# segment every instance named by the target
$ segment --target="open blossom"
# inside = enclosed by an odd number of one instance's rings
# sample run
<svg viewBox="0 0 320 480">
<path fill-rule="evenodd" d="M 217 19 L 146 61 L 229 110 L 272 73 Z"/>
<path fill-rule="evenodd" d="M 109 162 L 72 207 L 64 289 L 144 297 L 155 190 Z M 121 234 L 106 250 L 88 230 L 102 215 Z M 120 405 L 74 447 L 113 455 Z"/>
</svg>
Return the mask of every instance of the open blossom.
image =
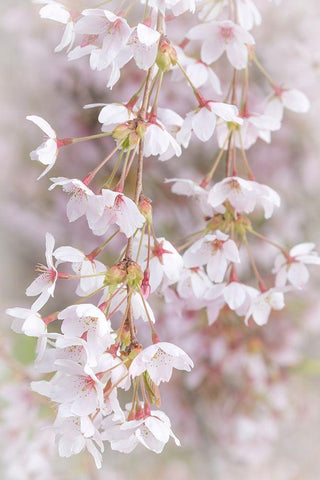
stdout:
<svg viewBox="0 0 320 480">
<path fill-rule="evenodd" d="M 271 115 L 257 114 L 245 112 L 247 113 L 241 115 L 243 122 L 239 127 L 238 124 L 234 134 L 233 139 L 235 146 L 240 149 L 248 149 L 255 144 L 258 139 L 259 138 L 269 144 L 271 140 L 271 132 L 278 130 L 281 126 L 280 121 L 272 116 Z M 227 123 L 222 122 L 217 125 L 217 136 L 220 149 L 221 148 L 227 149 L 228 147 L 226 140 L 230 132 Z"/>
<path fill-rule="evenodd" d="M 278 88 L 274 94 L 269 100 L 266 107 L 266 114 L 281 121 L 283 116 L 284 108 L 299 113 L 303 113 L 307 112 L 310 108 L 310 103 L 308 99 L 304 93 L 296 89 L 292 89 Z"/>
<path fill-rule="evenodd" d="M 45 323 L 39 314 L 31 309 L 17 307 L 13 308 L 6 309 L 6 313 L 14 318 L 11 327 L 15 332 L 19 333 L 23 333 L 28 336 L 38 337 L 46 332 L 46 327 Z"/>
<path fill-rule="evenodd" d="M 26 119 L 36 124 L 48 137 L 38 148 L 30 153 L 31 160 L 36 160 L 47 166 L 47 167 L 38 178 L 39 179 L 43 177 L 54 165 L 58 154 L 58 140 L 55 132 L 49 124 L 49 123 L 40 117 L 34 115 L 26 117 Z"/>
<path fill-rule="evenodd" d="M 41 309 L 45 304 L 48 300 L 50 296 L 54 297 L 54 292 L 56 281 L 58 277 L 58 273 L 54 265 L 53 260 L 53 251 L 55 242 L 54 237 L 50 234 L 46 232 L 46 249 L 45 253 L 47 264 L 47 266 L 41 265 L 39 266 L 39 270 L 41 273 L 30 285 L 26 290 L 26 296 L 33 296 L 40 295 L 37 299 L 32 306 L 32 310 L 37 311 Z"/>
<path fill-rule="evenodd" d="M 103 443 L 99 432 L 94 423 L 88 416 L 64 416 L 63 412 L 59 411 L 53 427 L 58 439 L 58 443 L 59 455 L 62 457 L 69 457 L 72 455 L 80 453 L 85 447 L 93 457 L 97 468 L 101 468 L 102 457 L 101 453 L 104 449 Z"/>
<path fill-rule="evenodd" d="M 160 37 L 160 33 L 144 24 L 139 23 L 132 33 L 127 43 L 131 46 L 136 65 L 141 69 L 146 70 L 152 66 L 155 61 L 157 55 L 158 49 L 158 45 Z"/>
<path fill-rule="evenodd" d="M 71 48 L 73 44 L 75 38 L 74 25 L 75 27 L 73 16 L 71 12 L 61 3 L 56 1 L 40 0 L 36 0 L 36 3 L 44 3 L 46 4 L 39 12 L 40 17 L 56 21 L 65 25 L 66 25 L 64 33 L 59 45 L 55 48 L 55 52 L 59 52 L 67 47 Z"/>
<path fill-rule="evenodd" d="M 240 259 L 238 249 L 234 241 L 229 238 L 229 236 L 217 230 L 214 234 L 209 234 L 195 242 L 192 246 L 188 248 L 184 254 L 183 259 L 185 266 L 190 268 L 199 267 L 205 264 L 207 269 L 207 273 L 210 279 L 215 282 L 219 282 L 223 281 L 227 269 L 230 262 L 240 263 Z"/>
<path fill-rule="evenodd" d="M 272 310 L 281 310 L 285 307 L 283 289 L 275 287 L 263 292 L 258 294 L 253 298 L 245 318 L 245 323 L 248 324 L 249 319 L 252 317 L 256 324 L 261 326 L 266 324 Z"/>
<path fill-rule="evenodd" d="M 276 275 L 275 283 L 277 287 L 283 287 L 288 282 L 297 287 L 303 287 L 309 279 L 309 273 L 306 265 L 311 264 L 320 265 L 320 258 L 317 252 L 314 251 L 315 244 L 311 243 L 302 243 L 293 247 L 289 252 L 289 256 L 290 260 L 281 253 L 275 258 L 275 266 L 273 271 Z"/>
<path fill-rule="evenodd" d="M 169 159 L 175 156 L 179 157 L 181 154 L 181 148 L 179 144 L 169 132 L 159 123 L 148 123 L 143 139 L 144 139 L 144 154 L 146 158 L 152 155 L 155 156 L 159 155 L 159 160 L 164 161 Z"/>
<path fill-rule="evenodd" d="M 49 179 L 54 183 L 49 187 L 49 191 L 53 189 L 57 186 L 61 186 L 63 190 L 67 193 L 71 195 L 67 205 L 67 215 L 70 222 L 74 221 L 86 214 L 87 209 L 88 205 L 88 197 L 94 195 L 92 191 L 81 181 L 78 179 L 70 179 L 63 177 L 58 177 Z"/>
<path fill-rule="evenodd" d="M 86 255 L 81 250 L 68 246 L 63 246 L 58 248 L 54 251 L 54 255 L 59 263 L 67 262 L 71 262 L 73 271 L 77 274 L 81 276 L 78 287 L 76 293 L 81 296 L 84 296 L 102 287 L 104 280 L 103 272 L 106 272 L 106 266 L 101 262 L 92 257 L 92 254 Z"/>
<path fill-rule="evenodd" d="M 101 435 L 103 440 L 109 440 L 112 449 L 124 453 L 129 453 L 133 451 L 137 445 L 141 444 L 148 449 L 156 453 L 161 453 L 166 443 L 169 441 L 170 437 L 173 438 L 177 446 L 180 446 L 180 442 L 171 430 L 171 423 L 168 417 L 161 410 L 152 410 L 149 414 L 140 419 L 134 420 L 118 421 L 114 422 L 111 417 L 107 417 L 103 422 L 103 426 L 104 430 Z M 131 404 L 126 407 L 130 408 Z"/>
<path fill-rule="evenodd" d="M 113 190 L 102 189 L 101 194 L 89 198 L 89 207 L 87 213 L 88 224 L 94 234 L 99 236 L 104 235 L 113 224 L 116 224 L 124 234 L 128 237 L 132 236 L 137 229 L 142 227 L 145 222 L 145 218 L 139 211 L 137 206 L 130 198 L 119 192 L 111 191 Z"/>
<path fill-rule="evenodd" d="M 172 369 L 174 368 L 182 370 L 190 371 L 193 366 L 193 363 L 190 357 L 180 348 L 173 344 L 166 342 L 158 342 L 158 343 L 151 345 L 138 354 L 130 365 L 129 372 L 133 379 L 134 378 L 140 375 L 144 372 L 147 371 L 150 377 L 155 384 L 158 385 L 162 382 L 168 382 L 172 375 Z"/>
<path fill-rule="evenodd" d="M 212 207 L 217 208 L 224 204 L 225 201 L 228 201 L 234 209 L 236 213 L 249 213 L 253 211 L 257 203 L 263 206 L 265 218 L 270 218 L 273 212 L 274 207 L 280 205 L 280 197 L 275 191 L 268 186 L 252 181 L 246 180 L 240 177 L 228 177 L 217 183 L 211 188 L 208 197 L 208 202 Z"/>
<path fill-rule="evenodd" d="M 127 42 L 130 36 L 131 30 L 126 20 L 110 11 L 96 8 L 98 9 L 87 9 L 82 12 L 83 17 L 76 23 L 75 29 L 76 33 L 91 37 L 93 39 L 101 43 L 101 48 L 95 47 L 90 50 L 90 65 L 93 70 L 101 70 L 105 69 L 111 65 Z M 88 45 L 85 41 L 83 46 Z"/>
<path fill-rule="evenodd" d="M 242 69 L 247 66 L 248 58 L 248 52 L 247 45 L 251 45 L 255 44 L 253 36 L 243 28 L 229 20 L 224 20 L 222 21 L 214 21 L 195 26 L 188 32 L 187 37 L 190 39 L 198 39 L 203 41 L 201 49 L 201 58 L 205 63 L 210 64 L 218 59 L 223 53 L 225 51 L 232 66 L 237 69 Z"/>
<path fill-rule="evenodd" d="M 190 141 L 192 130 L 198 139 L 204 142 L 208 141 L 212 136 L 216 127 L 217 116 L 228 122 L 234 122 L 238 124 L 242 124 L 242 120 L 238 116 L 238 110 L 236 106 L 218 102 L 210 101 L 205 104 L 205 105 L 194 110 L 188 113 L 185 118 L 180 130 L 177 135 L 177 141 L 185 147 L 187 147 Z"/>
</svg>

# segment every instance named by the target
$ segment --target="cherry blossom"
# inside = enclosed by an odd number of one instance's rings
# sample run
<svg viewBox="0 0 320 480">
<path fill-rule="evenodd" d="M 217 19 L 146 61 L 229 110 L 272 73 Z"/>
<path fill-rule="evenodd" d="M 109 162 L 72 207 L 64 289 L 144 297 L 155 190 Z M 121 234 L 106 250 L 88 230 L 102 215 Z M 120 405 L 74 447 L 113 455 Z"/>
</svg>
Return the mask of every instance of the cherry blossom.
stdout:
<svg viewBox="0 0 320 480">
<path fill-rule="evenodd" d="M 79 283 L 76 293 L 81 296 L 84 296 L 98 289 L 103 286 L 104 278 L 101 274 L 106 271 L 106 266 L 101 262 L 95 259 L 93 254 L 86 255 L 81 250 L 68 246 L 63 246 L 56 249 L 53 254 L 58 261 L 58 263 L 71 262 L 73 271 L 81 277 Z"/>
<path fill-rule="evenodd" d="M 53 258 L 52 258 L 54 247 L 55 242 L 54 238 L 50 233 L 46 233 L 46 249 L 45 253 L 47 264 L 47 266 L 41 265 L 40 264 L 38 268 L 41 273 L 30 285 L 26 290 L 26 296 L 33 296 L 40 295 L 36 301 L 32 304 L 32 310 L 37 311 L 41 309 L 45 304 L 48 300 L 50 296 L 53 298 L 56 281 L 58 277 L 58 273 L 53 263 Z"/>
<path fill-rule="evenodd" d="M 169 159 L 175 156 L 179 157 L 181 154 L 181 147 L 169 132 L 159 123 L 147 124 L 147 128 L 143 138 L 144 138 L 144 154 L 147 158 L 152 155 L 155 156 L 159 155 L 159 160 L 164 161 Z"/>
<path fill-rule="evenodd" d="M 160 37 L 160 33 L 144 24 L 139 23 L 132 33 L 130 39 L 129 37 L 128 44 L 131 46 L 135 62 L 138 67 L 144 70 L 146 70 L 152 66 L 155 61 L 157 55 L 158 49 L 158 45 Z"/>
<path fill-rule="evenodd" d="M 92 191 L 81 181 L 77 179 L 70 179 L 63 177 L 58 177 L 49 179 L 54 183 L 49 187 L 49 191 L 53 189 L 57 186 L 61 186 L 63 190 L 67 193 L 71 195 L 67 205 L 67 215 L 70 222 L 74 221 L 86 214 L 88 206 L 88 197 L 94 195 Z"/>
<path fill-rule="evenodd" d="M 242 124 L 242 120 L 238 116 L 238 110 L 236 106 L 218 102 L 208 101 L 204 106 L 190 112 L 186 116 L 180 130 L 177 135 L 177 141 L 181 143 L 185 147 L 187 147 L 190 141 L 192 131 L 194 132 L 198 139 L 204 142 L 208 141 L 212 136 L 215 129 L 217 116 L 220 117 L 227 122 L 234 122 L 238 124 Z"/>
<path fill-rule="evenodd" d="M 283 287 L 288 282 L 299 288 L 303 287 L 309 281 L 309 273 L 307 268 L 305 265 L 311 264 L 320 265 L 320 259 L 318 253 L 314 251 L 315 244 L 310 242 L 311 243 L 302 243 L 297 245 L 290 249 L 288 259 L 281 253 L 275 258 L 275 266 L 273 271 L 276 275 L 275 283 L 277 287 Z"/>
<path fill-rule="evenodd" d="M 310 103 L 308 99 L 304 93 L 296 89 L 292 89 L 278 88 L 273 95 L 269 100 L 266 107 L 266 114 L 267 114 L 281 121 L 283 116 L 284 108 L 286 108 L 294 112 L 302 113 L 306 113 L 310 108 Z"/>
<path fill-rule="evenodd" d="M 95 235 L 103 235 L 107 232 L 111 225 L 115 224 L 119 226 L 120 230 L 128 237 L 132 236 L 136 230 L 141 227 L 145 223 L 145 219 L 133 201 L 122 193 L 109 190 L 103 189 L 100 195 L 96 195 L 89 198 L 89 204 L 87 213 L 87 217 L 89 226 Z"/>
<path fill-rule="evenodd" d="M 139 443 L 148 449 L 156 453 L 161 453 L 166 443 L 169 441 L 170 437 L 173 438 L 177 446 L 180 446 L 180 442 L 171 430 L 171 422 L 165 413 L 159 410 L 153 410 L 150 414 L 139 420 L 128 420 L 124 422 L 113 422 L 111 418 L 107 417 L 103 423 L 104 431 L 101 436 L 105 440 L 109 440 L 113 450 L 119 451 L 125 453 L 129 453 L 133 451 Z M 126 407 L 131 408 L 130 405 Z"/>
<path fill-rule="evenodd" d="M 37 312 L 30 309 L 17 307 L 13 308 L 6 309 L 6 313 L 14 318 L 11 327 L 15 332 L 19 333 L 23 333 L 28 336 L 37 337 L 45 333 L 46 331 L 46 327 L 45 323 L 41 317 Z"/>
<path fill-rule="evenodd" d="M 266 324 L 272 310 L 281 310 L 285 307 L 283 289 L 275 287 L 259 294 L 254 297 L 246 315 L 245 319 L 245 323 L 247 324 L 251 316 L 256 324 L 261 326 Z"/>
<path fill-rule="evenodd" d="M 49 124 L 45 120 L 40 117 L 33 115 L 25 117 L 30 121 L 36 124 L 48 137 L 38 148 L 30 153 L 31 160 L 36 160 L 47 166 L 43 173 L 38 177 L 38 179 L 42 178 L 54 165 L 58 154 L 59 149 L 58 144 L 58 140 L 55 132 Z"/>
<path fill-rule="evenodd" d="M 208 202 L 212 207 L 216 208 L 222 205 L 227 199 L 236 212 L 234 213 L 249 213 L 253 211 L 257 203 L 261 204 L 264 210 L 264 214 L 265 218 L 270 218 L 273 212 L 274 207 L 280 205 L 280 197 L 275 191 L 268 186 L 264 185 L 238 177 L 228 177 L 223 180 L 215 184 L 211 189 L 208 196 Z"/>
<path fill-rule="evenodd" d="M 182 370 L 190 371 L 193 366 L 193 363 L 189 356 L 180 348 L 173 344 L 166 342 L 158 342 L 158 343 L 151 345 L 138 354 L 134 359 L 130 366 L 129 371 L 130 375 L 134 378 L 140 375 L 144 372 L 147 371 L 150 377 L 155 384 L 158 385 L 162 382 L 168 382 L 172 375 L 172 369 L 175 368 Z"/>
<path fill-rule="evenodd" d="M 214 234 L 209 234 L 197 241 L 184 253 L 183 259 L 185 266 L 190 268 L 199 267 L 206 264 L 207 273 L 210 279 L 215 282 L 219 282 L 223 281 L 227 269 L 230 262 L 240 263 L 239 253 L 235 242 L 229 238 L 229 236 L 217 230 Z"/>
<path fill-rule="evenodd" d="M 229 20 L 224 20 L 222 21 L 214 21 L 195 26 L 188 32 L 187 37 L 190 39 L 199 39 L 203 41 L 201 49 L 201 58 L 205 63 L 210 64 L 215 61 L 226 51 L 228 59 L 233 67 L 237 69 L 242 69 L 247 66 L 248 58 L 248 54 L 247 45 L 251 45 L 255 44 L 253 36 L 243 28 Z"/>
<path fill-rule="evenodd" d="M 39 12 L 40 17 L 48 19 L 53 20 L 66 25 L 66 27 L 62 38 L 59 44 L 55 49 L 55 52 L 59 52 L 68 46 L 71 50 L 75 37 L 74 26 L 74 21 L 72 13 L 60 2 L 44 0 L 36 0 L 36 3 L 42 3 L 46 4 Z"/>
</svg>

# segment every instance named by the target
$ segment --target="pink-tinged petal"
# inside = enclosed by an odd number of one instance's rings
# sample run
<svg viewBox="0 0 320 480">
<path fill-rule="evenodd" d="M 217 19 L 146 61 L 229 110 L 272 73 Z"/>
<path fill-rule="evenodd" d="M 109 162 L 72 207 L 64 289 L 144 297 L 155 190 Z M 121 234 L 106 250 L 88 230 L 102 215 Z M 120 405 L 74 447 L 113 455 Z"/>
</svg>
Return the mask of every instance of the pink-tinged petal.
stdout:
<svg viewBox="0 0 320 480">
<path fill-rule="evenodd" d="M 287 272 L 288 279 L 292 285 L 293 285 L 300 288 L 302 287 L 308 282 L 309 278 L 309 273 L 307 268 L 304 264 L 296 262 L 292 263 L 288 266 L 288 274 Z"/>
<path fill-rule="evenodd" d="M 31 160 L 38 161 L 45 165 L 49 165 L 49 169 L 51 169 L 55 162 L 57 157 L 58 151 L 57 143 L 55 139 L 49 139 L 44 142 L 35 150 L 30 153 Z"/>
<path fill-rule="evenodd" d="M 271 312 L 271 308 L 269 304 L 264 301 L 253 307 L 252 312 L 252 316 L 254 320 L 257 325 L 261 326 L 265 325 L 268 321 L 269 316 Z"/>
<path fill-rule="evenodd" d="M 67 208 L 66 209 L 67 215 L 69 222 L 71 222 L 75 221 L 80 218 L 84 215 L 86 214 L 88 205 L 88 199 L 87 195 L 83 192 L 79 192 L 71 196 L 67 204 Z"/>
<path fill-rule="evenodd" d="M 64 48 L 69 47 L 69 51 L 71 49 L 74 42 L 75 36 L 74 27 L 72 22 L 69 22 L 66 26 L 61 40 L 59 44 L 56 46 L 55 51 L 57 53 L 63 50 Z"/>
<path fill-rule="evenodd" d="M 294 246 L 290 251 L 290 256 L 295 257 L 302 255 L 304 255 L 308 254 L 315 248 L 315 244 L 311 242 L 304 242 L 306 243 L 301 243 Z"/>
<path fill-rule="evenodd" d="M 130 118 L 130 113 L 127 108 L 123 105 L 119 104 L 109 104 L 104 106 L 100 112 L 98 119 L 100 123 L 110 125 L 115 124 L 119 124 L 127 122 Z"/>
<path fill-rule="evenodd" d="M 201 57 L 202 61 L 208 64 L 210 64 L 218 60 L 223 53 L 226 47 L 222 37 L 217 35 L 214 38 L 206 39 L 203 44 L 201 50 Z"/>
<path fill-rule="evenodd" d="M 219 77 L 216 75 L 210 67 L 207 67 L 209 81 L 214 90 L 219 94 L 222 94 L 222 91 Z"/>
<path fill-rule="evenodd" d="M 284 106 L 289 109 L 295 112 L 302 113 L 303 113 L 307 112 L 310 108 L 310 102 L 306 96 L 305 94 L 298 90 L 294 89 L 289 89 L 291 90 L 287 90 L 282 93 L 282 98 Z"/>
<path fill-rule="evenodd" d="M 158 42 L 158 41 L 160 37 L 160 33 L 157 31 L 143 24 L 139 23 L 137 27 L 137 35 L 140 42 L 145 44 L 148 46 L 150 46 Z"/>
<path fill-rule="evenodd" d="M 53 267 L 53 264 L 52 259 L 55 242 L 55 240 L 51 233 L 46 232 L 46 249 L 45 253 L 47 264 L 49 267 Z"/>
<path fill-rule="evenodd" d="M 39 116 L 31 115 L 32 116 L 27 116 L 26 119 L 34 123 L 35 124 L 49 136 L 49 138 L 56 138 L 56 134 L 54 130 L 52 128 L 47 121 L 40 117 Z"/>
<path fill-rule="evenodd" d="M 239 119 L 237 117 L 239 112 L 236 106 L 218 102 L 210 102 L 209 104 L 214 113 L 221 118 L 226 121 L 229 122 L 237 120 L 237 123 L 239 123 Z"/>
<path fill-rule="evenodd" d="M 275 284 L 276 287 L 283 287 L 286 285 L 287 281 L 288 274 L 286 265 L 284 265 L 277 273 L 276 275 Z"/>
<path fill-rule="evenodd" d="M 45 274 L 42 274 L 36 278 L 27 288 L 26 291 L 26 295 L 29 296 L 34 296 L 38 295 L 44 291 L 45 288 L 46 290 L 51 282 L 47 277 Z"/>
<path fill-rule="evenodd" d="M 49 164 L 45 170 L 37 177 L 37 180 L 41 179 L 44 176 L 52 169 L 54 165 L 54 160 L 55 160 L 54 158 L 53 163 Z"/>
<path fill-rule="evenodd" d="M 197 39 L 203 40 L 208 38 L 209 35 L 210 37 L 212 33 L 212 29 L 211 24 L 208 23 L 204 24 L 198 25 L 190 29 L 186 36 L 188 39 L 192 39 L 199 40 Z"/>
<path fill-rule="evenodd" d="M 224 297 L 224 298 L 230 309 L 235 310 L 241 306 L 244 302 L 246 297 L 245 290 L 245 289 L 242 285 L 237 282 L 232 282 L 228 285 L 227 285 L 223 293 Z"/>
<path fill-rule="evenodd" d="M 70 18 L 70 14 L 65 8 L 63 5 L 53 4 L 49 4 L 43 7 L 39 12 L 40 17 L 43 18 L 53 20 L 64 24 L 68 23 L 68 22 Z"/>
<path fill-rule="evenodd" d="M 207 273 L 210 279 L 215 282 L 218 283 L 223 281 L 228 265 L 227 261 L 226 260 L 221 251 L 217 251 L 211 258 L 208 263 L 207 266 Z"/>
<path fill-rule="evenodd" d="M 162 421 L 154 417 L 151 416 L 147 418 L 146 417 L 145 424 L 155 438 L 161 442 L 166 443 L 168 442 L 170 435 L 169 436 L 170 429 L 170 425 L 166 424 Z"/>
<path fill-rule="evenodd" d="M 26 334 L 28 336 L 33 336 L 37 337 L 45 333 L 46 333 L 46 325 L 39 315 L 34 314 L 32 315 L 31 315 L 27 318 L 22 326 L 22 332 Z"/>
<path fill-rule="evenodd" d="M 192 119 L 192 127 L 195 134 L 199 140 L 204 141 L 202 142 L 208 141 L 211 137 L 213 135 L 216 123 L 216 118 L 214 113 L 209 110 L 205 107 L 203 107 L 196 113 L 194 115 Z"/>
<path fill-rule="evenodd" d="M 56 249 L 53 254 L 56 259 L 61 263 L 62 262 L 81 262 L 84 260 L 85 256 L 83 252 L 75 248 L 68 246 L 63 246 Z"/>
<path fill-rule="evenodd" d="M 50 297 L 50 293 L 46 290 L 40 294 L 40 295 L 37 300 L 33 303 L 31 308 L 35 311 L 38 311 L 46 304 Z"/>
<path fill-rule="evenodd" d="M 265 114 L 268 116 L 272 117 L 278 121 L 281 122 L 283 115 L 284 106 L 281 100 L 277 97 L 273 97 L 268 103 L 265 110 Z"/>
<path fill-rule="evenodd" d="M 186 71 L 188 76 L 195 87 L 198 88 L 203 85 L 207 81 L 208 77 L 208 67 L 206 67 L 202 62 L 198 62 L 187 66 Z"/>
<path fill-rule="evenodd" d="M 232 66 L 237 69 L 241 69 L 246 68 L 246 67 L 248 63 L 248 50 L 246 46 L 246 45 L 237 42 L 233 42 L 229 44 L 228 44 L 226 49 L 227 55 L 228 58 Z"/>
<path fill-rule="evenodd" d="M 239 263 L 240 263 L 240 260 L 239 251 L 234 241 L 230 240 L 228 240 L 224 243 L 223 248 L 223 254 L 225 255 L 226 259 L 232 262 Z"/>
</svg>

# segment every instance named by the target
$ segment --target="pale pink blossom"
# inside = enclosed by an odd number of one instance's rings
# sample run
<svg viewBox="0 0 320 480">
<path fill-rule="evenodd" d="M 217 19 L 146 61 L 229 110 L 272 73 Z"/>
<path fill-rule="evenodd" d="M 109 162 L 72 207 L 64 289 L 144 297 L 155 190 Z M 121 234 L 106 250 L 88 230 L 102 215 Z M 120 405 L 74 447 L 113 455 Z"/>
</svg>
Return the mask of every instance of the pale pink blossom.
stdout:
<svg viewBox="0 0 320 480">
<path fill-rule="evenodd" d="M 255 42 L 251 34 L 239 25 L 236 24 L 229 20 L 225 20 L 221 21 L 214 21 L 195 26 L 188 32 L 187 37 L 190 39 L 198 39 L 203 41 L 201 49 L 201 58 L 205 63 L 210 64 L 218 59 L 223 53 L 225 51 L 232 66 L 237 69 L 242 69 L 247 66 L 248 58 L 248 52 L 247 45 L 253 45 Z"/>
<path fill-rule="evenodd" d="M 33 115 L 25 117 L 26 119 L 34 123 L 46 134 L 48 138 L 35 150 L 30 153 L 31 160 L 36 160 L 47 166 L 47 167 L 38 178 L 39 179 L 43 177 L 54 165 L 59 151 L 58 144 L 58 140 L 55 132 L 49 124 L 49 123 L 40 117 Z"/>
<path fill-rule="evenodd" d="M 71 195 L 69 200 L 67 204 L 67 215 L 70 222 L 74 221 L 86 214 L 88 206 L 88 197 L 95 195 L 83 182 L 78 179 L 70 179 L 63 177 L 58 177 L 49 179 L 54 183 L 49 187 L 49 191 L 53 189 L 57 186 L 61 186 L 63 191 Z"/>
<path fill-rule="evenodd" d="M 262 326 L 267 323 L 272 310 L 281 310 L 285 307 L 283 289 L 275 287 L 270 289 L 255 296 L 252 300 L 251 304 L 245 317 L 245 322 L 247 325 L 249 320 L 251 316 L 257 325 Z"/>
<path fill-rule="evenodd" d="M 46 325 L 41 316 L 37 312 L 30 309 L 16 307 L 14 308 L 10 308 L 6 310 L 6 313 L 14 318 L 11 327 L 16 333 L 23 333 L 28 336 L 38 337 L 46 332 Z"/>
<path fill-rule="evenodd" d="M 159 121 L 156 123 L 148 123 L 143 139 L 144 139 L 144 153 L 145 157 L 154 156 L 159 156 L 159 161 L 165 161 L 175 156 L 179 157 L 181 154 L 181 147 L 172 135 L 165 129 L 163 125 Z"/>
<path fill-rule="evenodd" d="M 131 46 L 133 56 L 137 66 L 142 70 L 146 70 L 152 66 L 155 62 L 158 51 L 158 45 L 160 37 L 160 33 L 157 31 L 141 23 L 139 23 L 132 32 L 130 37 L 128 41 L 128 45 Z"/>
<path fill-rule="evenodd" d="M 158 385 L 162 382 L 168 382 L 172 375 L 172 369 L 174 368 L 182 370 L 190 371 L 193 366 L 193 363 L 190 357 L 179 347 L 173 344 L 166 342 L 158 342 L 158 343 L 151 345 L 140 352 L 134 359 L 129 368 L 130 375 L 134 378 L 147 371 L 150 377 L 155 384 Z"/>
<path fill-rule="evenodd" d="M 137 229 L 142 227 L 145 222 L 145 218 L 139 211 L 138 207 L 130 198 L 119 192 L 103 189 L 100 195 L 91 196 L 89 199 L 89 207 L 87 213 L 88 224 L 94 234 L 99 236 L 105 234 L 112 225 L 116 224 L 127 237 L 131 237 Z"/>
<path fill-rule="evenodd" d="M 180 446 L 180 442 L 171 430 L 171 423 L 168 417 L 161 410 L 152 410 L 149 414 L 138 420 L 134 420 L 119 422 L 112 421 L 111 417 L 107 417 L 103 422 L 104 431 L 101 433 L 103 440 L 109 440 L 112 449 L 124 453 L 129 453 L 133 451 L 137 445 L 141 444 L 148 449 L 156 453 L 161 453 L 166 443 L 169 441 L 170 437 L 173 438 L 177 446 Z M 130 408 L 129 404 L 126 408 Z"/>
<path fill-rule="evenodd" d="M 277 119 L 277 120 L 281 121 L 283 116 L 284 108 L 299 113 L 306 113 L 310 108 L 310 102 L 304 93 L 296 89 L 292 89 L 278 88 L 273 95 L 269 100 L 266 107 L 266 114 Z"/>
<path fill-rule="evenodd" d="M 188 113 L 185 118 L 180 130 L 177 135 L 177 141 L 185 147 L 187 147 L 190 141 L 192 130 L 197 138 L 203 142 L 208 141 L 212 136 L 216 127 L 217 116 L 228 122 L 234 122 L 241 125 L 243 120 L 238 117 L 238 110 L 236 106 L 212 101 L 208 101 L 205 105 L 194 110 Z"/>
<path fill-rule="evenodd" d="M 244 179 L 240 177 L 228 177 L 217 183 L 211 188 L 208 197 L 208 203 L 214 208 L 223 206 L 224 202 L 228 201 L 234 209 L 236 214 L 239 213 L 251 213 L 254 209 L 257 203 L 263 206 L 265 218 L 270 218 L 273 212 L 274 207 L 278 207 L 280 204 L 280 197 L 275 191 L 268 186 L 252 181 Z"/>
<path fill-rule="evenodd" d="M 45 257 L 46 255 L 47 266 L 41 265 L 39 266 L 39 270 L 41 273 L 30 285 L 26 290 L 26 296 L 33 296 L 40 295 L 36 301 L 32 304 L 32 310 L 37 311 L 41 309 L 45 304 L 48 300 L 50 296 L 53 297 L 55 288 L 56 281 L 58 277 L 58 273 L 54 265 L 52 256 L 53 256 L 54 245 L 55 243 L 54 237 L 50 234 L 46 232 L 46 246 Z"/>
<path fill-rule="evenodd" d="M 206 265 L 207 274 L 212 281 L 217 282 L 223 281 L 225 274 L 230 262 L 239 263 L 240 259 L 238 249 L 234 241 L 229 238 L 229 236 L 217 230 L 214 234 L 208 234 L 195 242 L 192 246 L 188 248 L 184 254 L 183 259 L 185 266 L 189 268 L 198 267 Z"/>
<path fill-rule="evenodd" d="M 56 1 L 40 0 L 36 0 L 36 3 L 47 4 L 38 12 L 41 18 L 49 19 L 66 25 L 62 38 L 59 44 L 55 49 L 55 52 L 59 52 L 67 47 L 71 48 L 74 42 L 75 36 L 74 28 L 75 26 L 73 16 L 71 12 L 61 3 Z"/>
<path fill-rule="evenodd" d="M 309 281 L 309 273 L 306 265 L 313 264 L 320 265 L 320 258 L 317 252 L 314 251 L 315 243 L 302 243 L 293 247 L 289 252 L 289 259 L 287 258 L 281 253 L 276 257 L 273 271 L 276 275 L 275 283 L 277 287 L 283 287 L 288 282 L 294 286 L 300 288 L 304 286 Z"/>
</svg>

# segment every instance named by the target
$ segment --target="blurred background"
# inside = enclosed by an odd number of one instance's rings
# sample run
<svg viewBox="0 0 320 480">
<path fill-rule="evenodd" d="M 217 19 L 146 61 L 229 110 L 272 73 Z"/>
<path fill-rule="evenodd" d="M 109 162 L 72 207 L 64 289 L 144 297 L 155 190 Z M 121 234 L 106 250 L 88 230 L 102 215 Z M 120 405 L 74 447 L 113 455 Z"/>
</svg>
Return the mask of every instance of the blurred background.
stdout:
<svg viewBox="0 0 320 480">
<path fill-rule="evenodd" d="M 307 289 L 300 295 L 290 296 L 286 310 L 273 316 L 265 328 L 251 331 L 229 319 L 222 328 L 218 322 L 208 329 L 204 319 L 190 311 L 182 321 L 168 306 L 154 305 L 158 312 L 160 330 L 168 341 L 177 341 L 195 360 L 195 370 L 189 377 L 176 374 L 172 385 L 163 387 L 164 409 L 171 418 L 174 431 L 183 443 L 182 449 L 169 444 L 161 456 L 139 449 L 128 457 L 106 448 L 103 470 L 97 473 L 90 458 L 84 453 L 65 461 L 57 457 L 49 428 L 55 411 L 44 400 L 29 391 L 28 382 L 35 374 L 31 369 L 35 345 L 33 339 L 14 334 L 10 329 L 10 319 L 2 312 L 1 333 L 1 376 L 0 475 L 5 480 L 101 480 L 145 479 L 174 480 L 233 480 L 239 478 L 269 480 L 318 480 L 320 476 L 320 272 L 314 268 Z M 97 244 L 81 220 L 70 225 L 65 215 L 65 196 L 60 192 L 48 193 L 48 176 L 37 182 L 42 166 L 29 160 L 29 154 L 41 141 L 38 129 L 25 120 L 26 115 L 42 115 L 54 128 L 60 137 L 78 137 L 98 132 L 97 110 L 82 110 L 87 103 L 129 100 L 141 76 L 134 71 L 128 73 L 112 92 L 106 90 L 104 72 L 91 72 L 86 58 L 76 62 L 68 62 L 65 54 L 53 53 L 62 35 L 61 25 L 38 18 L 39 7 L 28 0 L 0 0 L 0 65 L 1 245 L 1 279 L 0 300 L 1 312 L 12 306 L 29 306 L 23 292 L 34 277 L 34 265 L 43 260 L 45 232 L 53 233 L 59 245 L 73 245 L 90 252 Z M 308 95 L 312 106 L 308 115 L 286 113 L 282 130 L 273 133 L 271 145 L 259 143 L 250 150 L 249 156 L 258 180 L 271 186 L 281 195 L 282 205 L 271 220 L 259 227 L 272 238 L 286 246 L 305 241 L 313 241 L 320 252 L 320 145 L 319 124 L 320 102 L 320 4 L 318 0 L 283 0 L 279 5 L 265 0 L 257 0 L 257 5 L 262 14 L 262 25 L 253 29 L 258 56 L 274 79 L 285 86 L 300 89 Z M 146 165 L 146 194 L 152 196 L 158 235 L 172 239 L 180 237 L 191 228 L 196 231 L 196 210 L 181 197 L 172 196 L 163 181 L 167 176 L 200 179 L 212 154 L 212 146 L 195 144 L 181 157 L 165 164 L 150 160 Z M 64 149 L 60 156 L 51 176 L 82 177 L 101 159 L 111 144 L 107 138 Z M 161 106 L 173 106 L 182 116 L 190 104 L 189 92 L 168 81 Z M 254 252 L 260 264 L 267 269 L 273 262 L 275 252 L 257 243 Z M 251 100 L 267 89 L 263 79 L 257 77 Z M 71 297 L 68 289 L 59 289 L 55 297 L 65 305 Z M 95 6 L 96 2 L 86 1 L 85 6 Z M 175 33 L 179 39 L 179 27 Z"/>
</svg>

